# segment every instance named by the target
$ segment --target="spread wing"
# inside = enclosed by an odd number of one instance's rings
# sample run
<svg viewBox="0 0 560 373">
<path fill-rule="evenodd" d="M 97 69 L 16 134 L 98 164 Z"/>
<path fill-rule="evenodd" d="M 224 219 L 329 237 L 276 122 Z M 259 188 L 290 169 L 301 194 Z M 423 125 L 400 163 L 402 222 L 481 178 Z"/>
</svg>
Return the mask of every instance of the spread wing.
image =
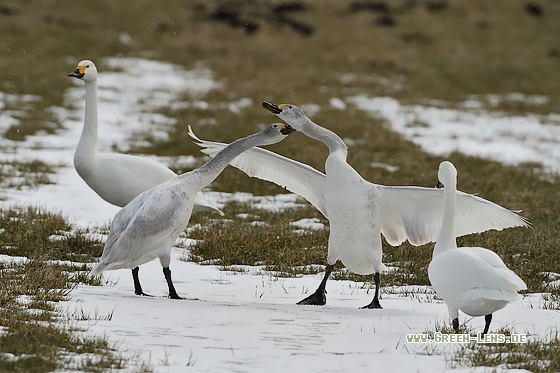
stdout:
<svg viewBox="0 0 560 373">
<path fill-rule="evenodd" d="M 407 240 L 412 244 L 417 246 L 436 241 L 440 233 L 443 216 L 443 190 L 434 188 L 393 186 L 385 186 L 372 184 L 376 190 L 379 197 L 382 219 L 382 233 L 389 244 L 396 246 Z M 482 232 L 493 229 L 498 230 L 514 227 L 530 227 L 529 222 L 523 217 L 512 211 L 477 196 L 457 191 L 456 208 L 455 233 L 457 237 L 469 234 Z"/>
</svg>

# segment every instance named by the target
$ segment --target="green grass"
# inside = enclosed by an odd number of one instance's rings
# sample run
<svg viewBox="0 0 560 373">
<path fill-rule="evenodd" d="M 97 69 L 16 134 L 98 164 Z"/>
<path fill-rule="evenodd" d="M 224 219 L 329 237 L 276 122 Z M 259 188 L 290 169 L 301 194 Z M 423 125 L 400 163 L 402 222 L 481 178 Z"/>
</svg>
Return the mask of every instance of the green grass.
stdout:
<svg viewBox="0 0 560 373">
<path fill-rule="evenodd" d="M 43 209 L 32 207 L 0 210 L 0 225 L 4 228 L 0 235 L 0 254 L 31 257 L 39 255 L 45 256 L 45 260 L 57 260 L 74 261 L 84 270 L 86 266 L 80 263 L 90 263 L 100 256 L 103 248 L 101 241 L 88 238 L 85 231 L 81 231 L 72 226 L 63 215 L 46 211 Z"/>
<path fill-rule="evenodd" d="M 319 269 L 308 264 L 324 264 L 326 257 L 326 244 L 328 237 L 328 230 L 308 230 L 301 232 L 290 226 L 290 222 L 312 216 L 318 217 L 319 213 L 307 208 L 285 210 L 273 213 L 269 211 L 254 208 L 247 204 L 229 202 L 223 210 L 228 218 L 213 221 L 190 230 L 189 237 L 198 241 L 190 248 L 190 260 L 204 264 L 209 263 L 227 268 L 244 265 L 262 266 L 264 271 L 273 272 L 277 275 L 290 276 L 313 273 L 317 273 Z M 237 217 L 238 214 L 250 214 L 248 219 Z"/>
<path fill-rule="evenodd" d="M 541 17 L 527 13 L 524 1 L 448 1 L 442 10 L 431 7 L 432 1 L 387 1 L 387 11 L 351 11 L 366 1 L 308 0 L 300 11 L 278 13 L 279 0 L 184 1 L 172 0 L 162 3 L 145 0 L 112 2 L 71 2 L 67 0 L 32 2 L 5 0 L 0 17 L 0 92 L 35 96 L 2 102 L 2 109 L 13 113 L 18 122 L 2 131 L 0 135 L 17 143 L 32 134 L 53 133 L 64 127 L 49 108 L 63 105 L 64 91 L 73 85 L 67 75 L 82 58 L 96 61 L 101 75 L 106 69 L 100 59 L 117 55 L 147 57 L 174 63 L 191 70 L 201 60 L 223 86 L 203 98 L 212 109 L 160 109 L 161 113 L 178 120 L 167 141 L 145 138 L 151 145 L 130 150 L 134 152 L 171 156 L 201 154 L 186 133 L 189 123 L 202 139 L 228 142 L 256 131 L 259 125 L 279 120 L 260 106 L 261 101 L 317 104 L 322 108 L 312 119 L 348 139 L 360 140 L 349 147 L 348 161 L 366 179 L 380 184 L 434 186 L 440 157 L 430 156 L 386 127 L 384 122 L 350 106 L 344 111 L 329 108 L 328 100 L 359 94 L 394 97 L 405 103 L 421 103 L 428 99 L 442 100 L 443 105 L 454 107 L 472 95 L 518 93 L 547 96 L 549 100 L 539 106 L 505 100 L 495 107 L 482 98 L 484 109 L 511 114 L 546 114 L 559 111 L 557 37 L 560 33 L 560 1 L 533 0 L 544 10 Z M 548 273 L 560 273 L 557 249 L 560 245 L 560 223 L 557 175 L 544 175 L 536 165 L 528 164 L 514 167 L 453 153 L 448 157 L 459 170 L 459 188 L 513 209 L 522 209 L 534 229 L 513 229 L 459 238 L 460 245 L 484 246 L 497 252 L 528 284 L 529 292 L 549 292 L 545 307 L 558 310 L 558 290 L 547 287 Z M 243 265 L 258 265 L 276 275 L 293 276 L 320 271 L 326 259 L 328 223 L 312 206 L 274 213 L 243 204 L 229 203 L 223 220 L 212 214 L 194 214 L 190 225 L 202 224 L 191 232 L 197 240 L 190 257 L 201 263 L 215 263 L 231 271 Z M 83 270 L 101 253 L 102 245 L 74 227 L 60 214 L 34 209 L 17 209 L 1 211 L 0 253 L 28 257 L 32 262 L 25 267 L 36 281 L 11 293 L 0 291 L 2 304 L 18 307 L 15 297 L 28 294 L 43 320 L 52 320 L 51 297 L 62 300 L 76 282 L 96 284 Z M 394 248 L 384 243 L 384 263 L 397 269 L 381 277 L 383 286 L 428 285 L 427 270 L 433 245 L 414 247 L 407 244 Z M 4 188 L 29 188 L 52 181 L 56 166 L 38 160 L 24 163 L 6 162 L 0 163 L 0 186 Z M 296 133 L 270 149 L 323 170 L 327 147 Z M 249 178 L 230 167 L 211 186 L 212 190 L 270 195 L 285 192 L 275 185 Z M 327 224 L 324 230 L 298 234 L 289 222 L 314 216 Z M 222 104 L 243 98 L 250 98 L 255 105 L 234 114 Z M 210 18 L 218 9 L 238 14 L 242 22 L 236 25 Z M 368 283 L 372 276 L 355 276 L 338 265 L 332 277 Z M 14 371 L 32 371 L 43 364 L 41 359 L 27 365 L 10 366 Z M 398 167 L 397 173 L 371 166 L 372 161 Z M 237 216 L 240 212 L 252 214 L 263 226 Z M 52 283 L 52 273 L 65 273 L 62 283 Z M 394 20 L 394 26 L 379 26 L 381 16 Z M 554 338 L 539 344 L 554 351 Z M 38 293 L 37 286 L 65 291 Z M 45 356 L 45 361 L 64 360 L 62 355 Z M 313 33 L 301 34 L 301 25 L 309 26 Z M 132 44 L 121 43 L 124 34 L 130 36 Z M 42 273 L 39 263 L 44 263 L 50 272 Z M 1 273 L 21 273 L 23 267 Z M 14 329 L 14 341 L 23 335 Z M 245 24 L 256 25 L 250 33 Z M 75 337 L 54 337 L 62 341 Z M 56 264 L 59 259 L 72 264 Z M 17 310 L 21 318 L 27 313 Z"/>
<path fill-rule="evenodd" d="M 0 253 L 25 258 L 0 263 L 0 324 L 4 328 L 0 337 L 0 370 L 19 372 L 48 372 L 58 369 L 73 369 L 91 372 L 102 372 L 126 367 L 130 359 L 121 356 L 114 347 L 104 337 L 86 337 L 83 329 L 76 325 L 77 321 L 97 317 L 88 315 L 69 315 L 61 320 L 62 310 L 57 303 L 68 299 L 69 292 L 78 284 L 100 285 L 99 278 L 90 276 L 86 264 L 101 254 L 101 242 L 88 239 L 84 232 L 77 231 L 62 215 L 48 212 L 35 208 L 0 210 Z M 51 239 L 55 235 L 61 239 Z"/>
<path fill-rule="evenodd" d="M 527 343 L 522 343 L 516 344 L 510 343 L 466 344 L 461 347 L 448 362 L 452 368 L 485 366 L 490 367 L 500 366 L 506 369 L 521 369 L 536 373 L 547 373 L 558 372 L 560 369 L 560 340 L 557 333 L 552 333 L 545 338 L 528 336 Z M 497 333 L 508 335 L 509 330 L 500 329 Z"/>
<path fill-rule="evenodd" d="M 76 321 L 108 318 L 112 315 L 95 315 L 75 314 L 61 317 L 64 311 L 56 304 L 67 299 L 71 290 L 78 284 L 100 285 L 99 278 L 89 276 L 85 262 L 90 262 L 101 253 L 101 243 L 88 238 L 83 231 L 77 231 L 63 216 L 33 208 L 4 210 L 0 212 L 2 231 L 0 235 L 0 247 L 4 254 L 27 257 L 24 261 L 4 262 L 0 265 L 0 323 L 4 328 L 0 340 L 0 371 L 48 372 L 57 369 L 67 369 L 94 372 L 100 372 L 127 367 L 132 358 L 121 356 L 116 346 L 111 345 L 104 337 L 85 337 L 83 329 L 76 325 Z M 146 372 L 151 370 L 143 365 L 138 370 Z"/>
<path fill-rule="evenodd" d="M 448 366 L 452 369 L 458 369 L 468 367 L 500 367 L 504 369 L 523 369 L 531 372 L 546 373 L 558 372 L 560 368 L 560 339 L 555 331 L 544 337 L 540 337 L 526 333 L 526 343 L 479 343 L 473 341 L 456 345 L 452 354 L 447 354 L 446 358 Z M 448 322 L 442 323 L 436 319 L 435 325 L 423 331 L 432 340 L 436 332 L 444 334 L 456 334 Z M 490 329 L 489 333 L 510 336 L 514 334 L 520 335 L 513 327 L 505 326 L 495 330 Z M 457 333 L 475 336 L 480 332 L 465 324 L 461 324 Z M 431 351 L 432 344 L 425 346 L 427 352 Z"/>
</svg>

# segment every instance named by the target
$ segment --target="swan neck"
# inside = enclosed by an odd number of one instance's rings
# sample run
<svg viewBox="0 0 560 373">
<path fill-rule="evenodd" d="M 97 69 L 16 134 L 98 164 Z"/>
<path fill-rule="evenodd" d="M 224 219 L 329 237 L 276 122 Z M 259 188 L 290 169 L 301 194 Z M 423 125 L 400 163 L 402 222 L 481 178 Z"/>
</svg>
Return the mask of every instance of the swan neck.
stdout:
<svg viewBox="0 0 560 373">
<path fill-rule="evenodd" d="M 85 110 L 84 125 L 80 139 L 75 154 L 75 161 L 78 160 L 92 159 L 96 155 L 98 136 L 98 119 L 97 96 L 97 86 L 96 81 L 85 82 L 86 91 L 85 104 Z"/>
<path fill-rule="evenodd" d="M 262 145 L 262 133 L 257 133 L 235 141 L 233 142 L 223 149 L 205 164 L 197 169 L 183 175 L 189 175 L 196 176 L 201 190 L 215 180 L 225 168 L 233 159 L 246 150 L 256 146 Z M 193 184 L 193 180 L 189 179 L 189 184 Z"/>
<path fill-rule="evenodd" d="M 456 182 L 449 182 L 445 184 L 444 191 L 444 202 L 443 219 L 440 234 L 435 246 L 433 255 L 434 257 L 439 254 L 450 249 L 457 248 L 455 233 L 456 201 Z"/>
<path fill-rule="evenodd" d="M 303 124 L 301 132 L 302 132 L 307 136 L 314 139 L 324 143 L 328 148 L 331 154 L 336 153 L 340 153 L 345 160 L 347 156 L 347 147 L 343 140 L 335 133 L 325 128 L 318 125 L 309 119 L 307 117 L 306 120 Z"/>
</svg>

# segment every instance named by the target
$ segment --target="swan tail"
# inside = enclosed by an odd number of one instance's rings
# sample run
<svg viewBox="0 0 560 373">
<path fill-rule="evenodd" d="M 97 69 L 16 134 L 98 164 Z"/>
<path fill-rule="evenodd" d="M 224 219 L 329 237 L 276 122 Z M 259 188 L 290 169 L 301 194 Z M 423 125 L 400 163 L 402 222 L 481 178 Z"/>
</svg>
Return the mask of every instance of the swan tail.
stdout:
<svg viewBox="0 0 560 373">
<path fill-rule="evenodd" d="M 105 263 L 101 262 L 97 264 L 90 272 L 91 275 L 95 276 L 99 275 L 108 268 L 108 265 Z"/>
</svg>

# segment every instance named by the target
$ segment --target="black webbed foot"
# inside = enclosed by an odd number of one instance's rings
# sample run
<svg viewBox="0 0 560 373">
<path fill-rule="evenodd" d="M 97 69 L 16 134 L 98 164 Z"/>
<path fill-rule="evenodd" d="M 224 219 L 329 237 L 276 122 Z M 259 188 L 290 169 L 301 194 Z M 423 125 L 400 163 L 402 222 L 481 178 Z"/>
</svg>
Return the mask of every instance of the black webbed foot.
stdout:
<svg viewBox="0 0 560 373">
<path fill-rule="evenodd" d="M 173 299 L 182 300 L 186 298 L 181 297 L 176 293 L 171 293 L 167 296 L 171 299 Z"/>
<path fill-rule="evenodd" d="M 362 309 L 382 309 L 382 307 L 378 299 L 373 299 L 372 302 L 365 306 L 359 308 Z"/>
<path fill-rule="evenodd" d="M 163 270 L 164 276 L 168 285 L 169 291 L 169 295 L 167 296 L 171 299 L 175 299 L 179 300 L 186 299 L 179 296 L 176 291 L 171 278 L 171 272 L 169 268 L 170 267 L 163 267 Z"/>
<path fill-rule="evenodd" d="M 381 307 L 379 300 L 380 284 L 380 273 L 376 272 L 374 275 L 375 291 L 373 299 L 369 304 L 363 307 L 360 308 L 362 309 L 382 309 L 382 305 Z"/>
<path fill-rule="evenodd" d="M 321 283 L 315 292 L 311 295 L 297 303 L 299 305 L 315 305 L 322 306 L 326 304 L 326 283 L 334 267 L 334 264 L 328 264 L 325 269 L 325 274 Z"/>
<path fill-rule="evenodd" d="M 141 296 L 152 297 L 153 297 L 152 295 L 144 293 L 141 289 L 138 293 L 138 291 L 135 291 L 135 295 Z"/>
<path fill-rule="evenodd" d="M 139 271 L 139 267 L 138 266 L 133 269 L 132 270 L 133 282 L 134 280 L 135 295 L 143 296 L 152 297 L 152 296 L 143 292 L 139 279 L 139 274 L 138 276 Z"/>
<path fill-rule="evenodd" d="M 297 305 L 316 305 L 321 306 L 326 304 L 326 291 L 318 289 L 316 292 L 304 299 L 298 302 Z"/>
</svg>

